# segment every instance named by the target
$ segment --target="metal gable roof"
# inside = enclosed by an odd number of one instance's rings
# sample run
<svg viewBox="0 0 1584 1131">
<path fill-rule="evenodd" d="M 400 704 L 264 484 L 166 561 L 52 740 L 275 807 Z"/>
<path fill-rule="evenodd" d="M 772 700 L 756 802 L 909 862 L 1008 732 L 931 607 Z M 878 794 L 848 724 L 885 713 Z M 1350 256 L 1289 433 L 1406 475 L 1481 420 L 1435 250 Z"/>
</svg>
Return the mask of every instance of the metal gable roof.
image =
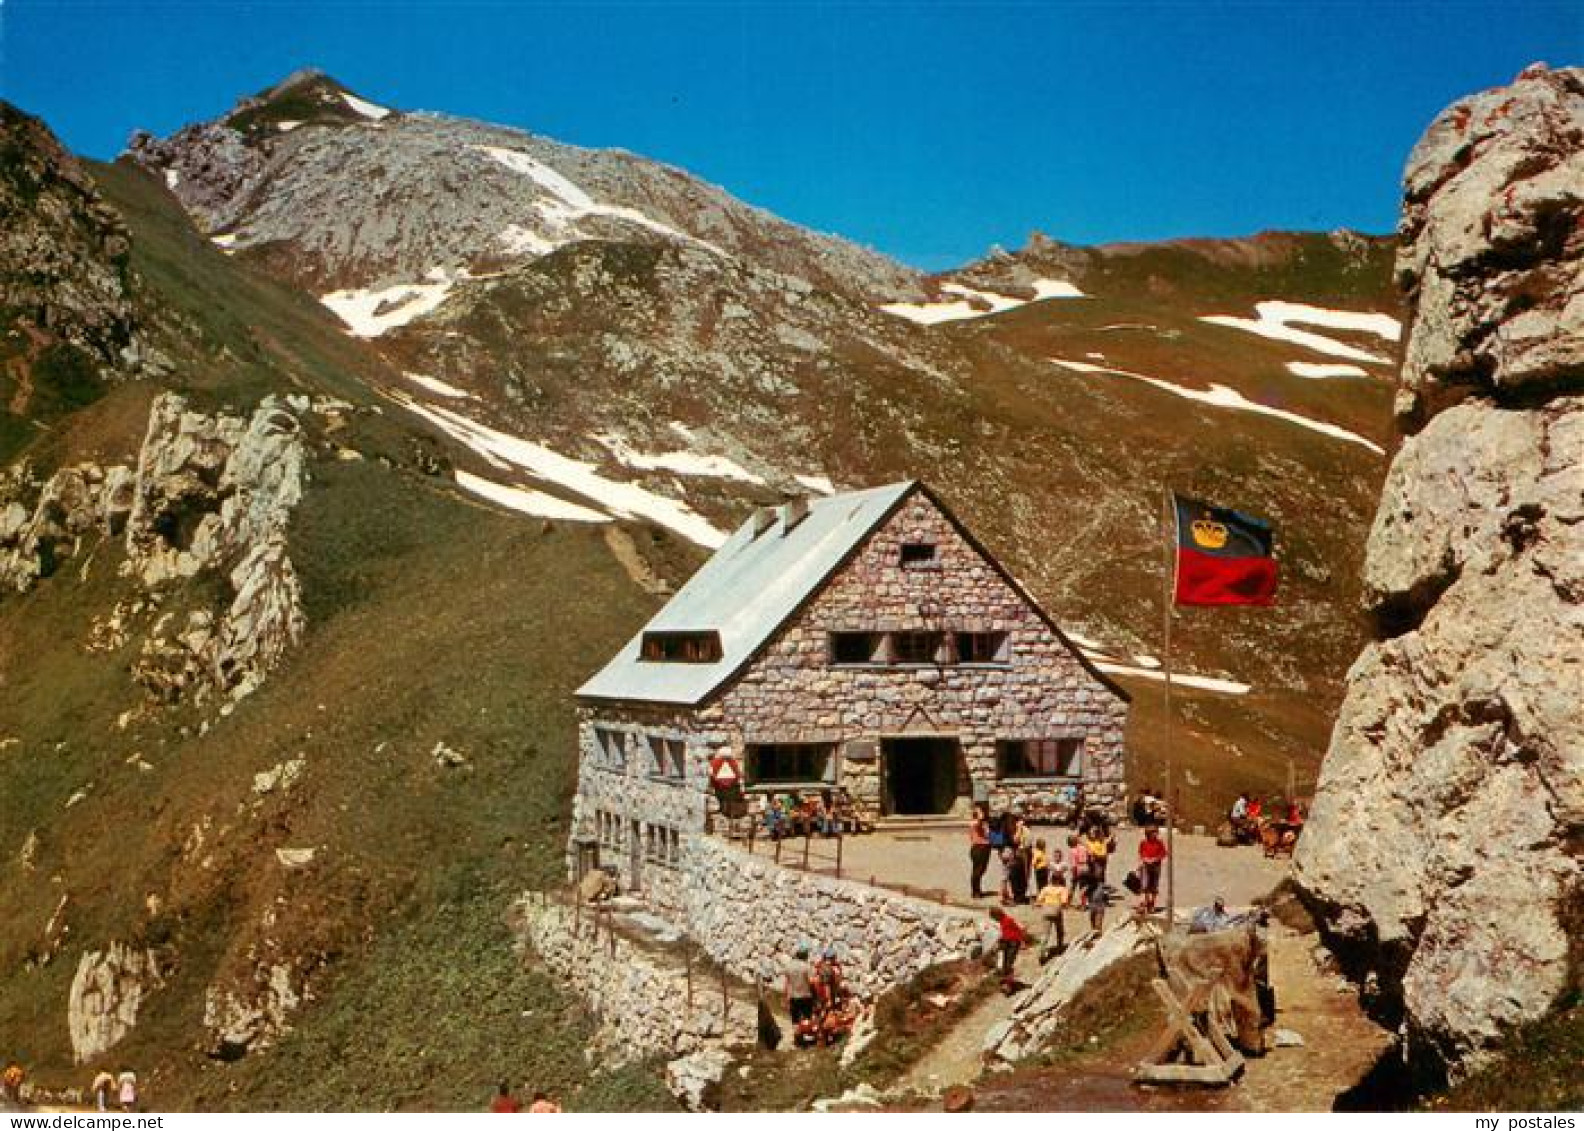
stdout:
<svg viewBox="0 0 1584 1131">
<path fill-rule="evenodd" d="M 733 677 L 918 484 L 913 480 L 810 500 L 807 515 L 787 530 L 779 513 L 773 523 L 756 534 L 754 517 L 750 516 L 674 596 L 597 674 L 577 690 L 580 698 L 696 706 Z M 712 663 L 653 662 L 640 660 L 641 643 L 646 632 L 718 632 L 722 658 Z"/>
</svg>

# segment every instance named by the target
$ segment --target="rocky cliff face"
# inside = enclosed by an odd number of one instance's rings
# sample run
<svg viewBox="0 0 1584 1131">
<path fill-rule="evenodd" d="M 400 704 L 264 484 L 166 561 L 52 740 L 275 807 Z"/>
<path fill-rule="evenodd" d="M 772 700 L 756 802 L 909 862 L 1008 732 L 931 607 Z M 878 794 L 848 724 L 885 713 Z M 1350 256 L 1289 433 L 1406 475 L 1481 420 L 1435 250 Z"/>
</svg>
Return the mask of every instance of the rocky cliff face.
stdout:
<svg viewBox="0 0 1584 1131">
<path fill-rule="evenodd" d="M 64 467 L 39 483 L 24 462 L 0 480 L 0 590 L 25 591 L 81 553 L 86 544 L 124 535 L 126 555 L 121 572 L 135 581 L 144 597 L 123 603 L 96 623 L 88 646 L 104 650 L 121 646 L 136 629 L 149 630 L 131 673 L 156 701 L 200 700 L 217 691 L 237 699 L 253 691 L 303 633 L 300 584 L 287 551 L 287 526 L 305 480 L 305 452 L 298 418 L 287 403 L 269 396 L 250 417 L 222 413 L 212 416 L 190 411 L 182 397 L 166 393 L 155 400 L 136 466 L 84 464 Z M 223 609 L 190 609 L 179 624 L 174 611 L 159 611 L 165 586 L 208 570 L 224 574 L 230 603 Z"/>
<path fill-rule="evenodd" d="M 703 248 L 723 258 L 741 258 L 846 294 L 896 298 L 917 292 L 917 273 L 875 252 L 786 222 L 680 170 L 621 151 L 581 149 L 511 129 L 432 114 L 403 113 L 361 99 L 324 74 L 307 70 L 242 103 L 218 121 L 193 125 L 164 140 L 135 134 L 128 151 L 135 160 L 160 174 L 203 230 L 237 253 L 252 251 L 309 289 L 430 283 L 530 261 L 577 240 L 606 239 Z"/>
<path fill-rule="evenodd" d="M 16 358 L 35 360 L 52 346 L 78 351 L 92 369 L 135 365 L 141 352 L 131 294 L 130 241 L 122 220 L 102 201 L 91 180 L 40 121 L 0 101 L 0 332 L 0 357 L 12 371 Z M 14 404 L 26 407 L 32 382 L 23 382 L 12 393 Z"/>
<path fill-rule="evenodd" d="M 1352 668 L 1295 872 L 1330 941 L 1382 1020 L 1401 1029 L 1407 1052 L 1422 1066 L 1456 1075 L 1481 1059 L 1514 1026 L 1544 1015 L 1584 974 L 1584 613 L 1584 71 L 1536 68 L 1506 87 L 1463 100 L 1438 117 L 1409 159 L 1398 273 L 1413 310 L 1396 411 L 1406 438 L 1391 467 L 1368 543 L 1364 601 L 1376 620 L 1376 635 Z"/>
</svg>

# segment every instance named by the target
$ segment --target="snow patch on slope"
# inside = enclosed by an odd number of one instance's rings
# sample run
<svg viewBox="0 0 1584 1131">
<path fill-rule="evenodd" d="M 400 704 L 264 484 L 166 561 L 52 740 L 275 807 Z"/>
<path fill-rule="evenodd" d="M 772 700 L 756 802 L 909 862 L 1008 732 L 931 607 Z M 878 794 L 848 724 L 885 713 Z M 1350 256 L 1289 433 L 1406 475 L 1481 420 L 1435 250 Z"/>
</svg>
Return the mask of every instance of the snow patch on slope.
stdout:
<svg viewBox="0 0 1584 1131">
<path fill-rule="evenodd" d="M 451 385 L 437 378 L 425 375 L 409 372 L 404 372 L 403 377 L 410 381 L 431 392 L 444 397 L 455 399 L 476 399 L 471 393 Z"/>
<path fill-rule="evenodd" d="M 1251 685 L 1237 681 L 1205 676 L 1173 672 L 1171 680 L 1174 687 L 1184 687 L 1232 695 L 1246 695 L 1251 689 Z M 1128 676 L 1164 683 L 1165 673 L 1161 670 L 1094 659 L 1095 668 L 1105 673 Z"/>
<path fill-rule="evenodd" d="M 1293 323 L 1372 334 L 1390 342 L 1399 341 L 1402 328 L 1398 320 L 1382 313 L 1338 310 L 1276 300 L 1255 303 L 1256 318 L 1227 315 L 1208 315 L 1199 317 L 1201 321 L 1243 330 L 1270 339 L 1300 345 L 1322 354 L 1351 361 L 1382 365 L 1391 364 L 1389 359 L 1318 333 L 1297 328 Z"/>
<path fill-rule="evenodd" d="M 590 523 L 607 523 L 613 521 L 609 515 L 536 490 L 503 484 L 457 469 L 454 474 L 457 484 L 470 493 L 507 508 L 530 516 Z"/>
<path fill-rule="evenodd" d="M 551 234 L 535 233 L 520 225 L 511 225 L 497 238 L 504 242 L 508 238 L 530 250 L 529 235 L 534 236 L 544 247 L 540 254 L 584 237 L 576 223 L 587 217 L 601 216 L 633 223 L 672 240 L 700 246 L 724 258 L 726 254 L 720 247 L 658 221 L 636 209 L 599 202 L 568 178 L 524 152 L 497 146 L 470 146 L 475 150 L 515 173 L 528 177 L 548 193 L 552 199 L 534 202 Z"/>
<path fill-rule="evenodd" d="M 641 470 L 666 470 L 680 475 L 719 478 L 760 485 L 765 484 L 763 479 L 725 456 L 686 451 L 646 454 L 635 449 L 622 437 L 613 433 L 596 433 L 590 437 L 609 450 L 618 461 L 626 466 Z"/>
<path fill-rule="evenodd" d="M 1384 454 L 1384 450 L 1378 445 L 1364 437 L 1335 425 L 1252 401 L 1230 387 L 1212 382 L 1208 391 L 1194 389 L 1135 372 L 1066 359 L 1051 358 L 1055 364 L 1081 373 L 1116 375 L 1144 382 L 1174 395 L 1209 405 L 1270 416 L 1334 438 L 1361 445 L 1378 454 Z"/>
<path fill-rule="evenodd" d="M 655 494 L 634 483 L 617 482 L 600 475 L 592 464 L 566 457 L 545 446 L 492 429 L 448 408 L 421 403 L 397 393 L 392 394 L 398 401 L 498 467 L 506 463 L 599 505 L 618 517 L 648 519 L 708 549 L 718 548 L 727 537 L 684 503 Z"/>
<path fill-rule="evenodd" d="M 895 316 L 926 325 L 984 317 L 1005 312 L 1035 302 L 1061 298 L 1087 298 L 1074 284 L 1064 281 L 1041 278 L 1034 281 L 1035 299 L 1026 300 L 952 283 L 942 284 L 940 292 L 962 296 L 956 300 L 945 302 L 915 303 L 902 302 L 883 304 L 880 309 Z"/>
<path fill-rule="evenodd" d="M 373 103 L 369 102 L 347 92 L 341 92 L 341 98 L 354 112 L 373 121 L 380 121 L 391 114 L 391 110 Z"/>
<path fill-rule="evenodd" d="M 1368 372 L 1359 366 L 1347 363 L 1315 363 L 1296 361 L 1286 363 L 1286 368 L 1294 375 L 1308 379 L 1348 378 L 1353 377 L 1368 378 Z"/>
<path fill-rule="evenodd" d="M 449 278 L 443 270 L 430 272 L 431 282 L 399 284 L 378 290 L 360 289 L 338 290 L 321 296 L 320 301 L 342 319 L 354 336 L 372 339 L 436 310 L 449 295 L 455 281 Z"/>
</svg>

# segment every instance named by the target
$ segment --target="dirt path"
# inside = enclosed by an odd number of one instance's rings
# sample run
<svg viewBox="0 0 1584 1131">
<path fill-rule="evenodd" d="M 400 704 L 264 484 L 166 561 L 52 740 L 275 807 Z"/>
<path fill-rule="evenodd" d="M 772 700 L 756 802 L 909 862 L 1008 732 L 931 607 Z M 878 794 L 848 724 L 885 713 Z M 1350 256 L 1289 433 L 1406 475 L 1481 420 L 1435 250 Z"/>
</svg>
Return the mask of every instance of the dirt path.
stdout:
<svg viewBox="0 0 1584 1131">
<path fill-rule="evenodd" d="M 1317 936 L 1301 935 L 1282 927 L 1271 932 L 1271 979 L 1278 992 L 1276 1029 L 1292 1030 L 1305 1040 L 1301 1048 L 1272 1048 L 1266 1056 L 1250 1061 L 1241 1083 L 1229 1094 L 1236 1111 L 1329 1111 L 1338 1093 L 1354 1085 L 1365 1075 L 1389 1043 L 1390 1035 L 1363 1015 L 1353 989 L 1333 975 L 1319 971 L 1312 957 Z"/>
<path fill-rule="evenodd" d="M 1270 935 L 1271 977 L 1277 993 L 1277 1024 L 1267 1032 L 1268 1045 L 1277 1029 L 1293 1030 L 1305 1041 L 1301 1047 L 1270 1048 L 1263 1057 L 1250 1058 L 1241 1079 L 1225 1089 L 1134 1085 L 1131 1071 L 1156 1036 L 1153 1024 L 1118 1044 L 1082 1054 L 1056 1068 L 1021 1070 L 981 1081 L 977 1087 L 980 1110 L 1069 1111 L 1330 1111 L 1336 1096 L 1354 1085 L 1367 1073 L 1389 1041 L 1389 1035 L 1364 1016 L 1351 989 L 1344 989 L 1336 976 L 1319 970 L 1312 957 L 1317 938 L 1273 923 Z"/>
<path fill-rule="evenodd" d="M 930 1096 L 937 1096 L 950 1086 L 973 1083 L 983 1069 L 982 1051 L 985 1037 L 992 1027 L 1011 1016 L 1016 999 L 996 992 L 963 1018 L 922 1058 L 899 1081 L 892 1091 Z M 1030 977 L 1020 960 L 1019 971 L 1024 978 Z"/>
</svg>

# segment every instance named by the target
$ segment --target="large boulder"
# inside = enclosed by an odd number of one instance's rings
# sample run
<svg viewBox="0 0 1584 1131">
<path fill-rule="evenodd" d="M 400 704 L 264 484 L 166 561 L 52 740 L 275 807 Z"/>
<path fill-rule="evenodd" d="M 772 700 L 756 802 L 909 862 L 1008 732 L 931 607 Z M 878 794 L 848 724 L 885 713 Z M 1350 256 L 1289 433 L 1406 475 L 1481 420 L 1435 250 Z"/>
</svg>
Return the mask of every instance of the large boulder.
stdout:
<svg viewBox="0 0 1584 1131">
<path fill-rule="evenodd" d="M 1381 1021 L 1400 1029 L 1411 1059 L 1424 1070 L 1457 1076 L 1488 1056 L 1514 1026 L 1541 1017 L 1580 980 L 1584 892 L 1584 363 L 1584 71 L 1534 67 L 1509 87 L 1460 101 L 1437 119 L 1408 161 L 1399 271 L 1412 311 L 1397 409 L 1406 437 L 1392 464 L 1368 543 L 1363 596 L 1377 631 L 1352 668 L 1295 868 L 1296 878 L 1327 939 Z"/>
</svg>

